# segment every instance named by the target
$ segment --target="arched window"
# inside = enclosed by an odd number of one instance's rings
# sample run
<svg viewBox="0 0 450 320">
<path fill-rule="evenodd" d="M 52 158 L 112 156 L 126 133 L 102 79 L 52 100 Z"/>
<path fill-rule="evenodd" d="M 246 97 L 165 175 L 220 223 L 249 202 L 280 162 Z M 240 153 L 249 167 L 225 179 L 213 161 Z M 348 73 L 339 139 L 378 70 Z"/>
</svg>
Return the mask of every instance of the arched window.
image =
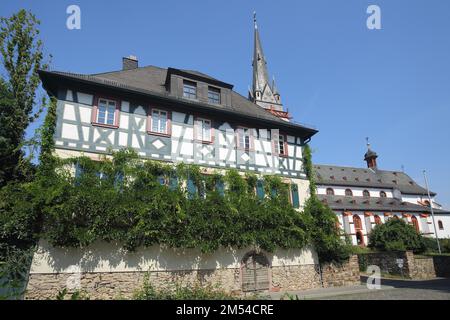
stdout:
<svg viewBox="0 0 450 320">
<path fill-rule="evenodd" d="M 380 197 L 382 198 L 386 198 L 387 197 L 386 192 L 382 191 L 380 193 Z"/>
<path fill-rule="evenodd" d="M 345 195 L 348 196 L 353 196 L 353 193 L 351 189 L 346 189 L 345 191 Z"/>
<path fill-rule="evenodd" d="M 399 220 L 399 218 L 396 214 L 395 216 L 394 214 L 393 219 L 398 220 Z"/>
<path fill-rule="evenodd" d="M 375 214 L 374 219 L 376 225 L 381 225 L 382 223 L 380 216 L 376 215 Z"/>
<path fill-rule="evenodd" d="M 419 225 L 417 218 L 414 216 L 412 216 L 411 219 L 413 225 L 415 229 L 418 233 L 420 232 Z"/>
<path fill-rule="evenodd" d="M 353 218 L 353 219 L 355 230 L 362 230 L 362 223 L 360 217 L 358 215 L 354 215 Z"/>
<path fill-rule="evenodd" d="M 326 194 L 329 195 L 334 195 L 334 190 L 331 188 L 327 188 L 326 190 Z"/>
<path fill-rule="evenodd" d="M 438 222 L 438 226 L 440 230 L 444 230 L 443 222 L 440 220 Z"/>
<path fill-rule="evenodd" d="M 370 194 L 368 190 L 364 190 L 363 193 L 363 197 L 369 198 L 370 196 Z"/>
</svg>

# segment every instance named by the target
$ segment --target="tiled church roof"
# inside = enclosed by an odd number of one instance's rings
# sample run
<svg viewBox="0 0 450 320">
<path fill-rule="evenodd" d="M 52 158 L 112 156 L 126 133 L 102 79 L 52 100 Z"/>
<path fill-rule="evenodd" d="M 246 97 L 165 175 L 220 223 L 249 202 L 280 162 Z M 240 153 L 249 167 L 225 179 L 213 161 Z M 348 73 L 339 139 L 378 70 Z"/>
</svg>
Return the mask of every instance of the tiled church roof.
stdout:
<svg viewBox="0 0 450 320">
<path fill-rule="evenodd" d="M 413 179 L 403 172 L 382 170 L 366 168 L 347 167 L 328 165 L 319 165 L 317 164 L 314 166 L 316 175 L 316 181 L 318 185 L 330 185 L 356 187 L 378 188 L 397 189 L 404 194 L 425 195 L 427 194 L 426 189 L 417 184 Z M 431 192 L 433 197 L 436 194 Z"/>
<path fill-rule="evenodd" d="M 386 212 L 413 213 L 411 212 L 429 213 L 431 209 L 427 206 L 422 206 L 392 198 L 371 198 L 328 195 L 318 195 L 318 198 L 329 206 L 333 210 L 365 211 L 369 212 L 373 211 L 378 212 Z M 433 208 L 434 214 L 448 214 L 449 212 L 444 210 Z"/>
</svg>

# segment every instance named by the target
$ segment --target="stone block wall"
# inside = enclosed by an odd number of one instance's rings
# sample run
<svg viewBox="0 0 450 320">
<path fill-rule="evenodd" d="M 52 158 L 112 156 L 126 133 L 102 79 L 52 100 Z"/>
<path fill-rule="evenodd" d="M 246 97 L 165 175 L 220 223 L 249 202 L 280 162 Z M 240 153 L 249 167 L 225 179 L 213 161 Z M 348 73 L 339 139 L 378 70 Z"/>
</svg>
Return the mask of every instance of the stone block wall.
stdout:
<svg viewBox="0 0 450 320">
<path fill-rule="evenodd" d="M 88 295 L 90 299 L 118 299 L 122 298 L 129 299 L 141 288 L 147 275 L 149 283 L 157 289 L 165 288 L 170 290 L 176 283 L 184 286 L 197 285 L 207 285 L 218 286 L 226 292 L 234 294 L 243 294 L 241 287 L 241 276 L 239 268 L 224 269 L 173 271 L 143 272 L 88 272 L 79 274 L 69 273 L 31 274 L 29 280 L 26 292 L 25 299 L 55 299 L 58 293 L 67 287 L 69 283 L 79 280 L 79 290 Z M 317 265 L 279 266 L 270 268 L 271 291 L 290 291 L 303 290 L 324 287 L 358 285 L 360 280 L 357 257 L 353 256 L 348 262 L 341 265 L 326 264 L 321 268 Z M 73 293 L 76 289 L 68 290 L 68 294 Z"/>
<path fill-rule="evenodd" d="M 323 287 L 351 286 L 360 284 L 360 274 L 358 260 L 358 256 L 354 255 L 350 257 L 349 261 L 340 265 L 332 264 L 326 264 L 321 267 L 322 275 Z"/>
<path fill-rule="evenodd" d="M 435 267 L 434 265 L 433 258 L 429 257 L 413 257 L 414 261 L 414 264 L 410 271 L 411 278 L 419 280 L 420 279 L 431 279 L 436 277 Z"/>
<path fill-rule="evenodd" d="M 292 266 L 276 267 L 271 269 L 271 278 L 272 282 L 271 291 L 307 290 L 308 289 L 321 287 L 321 279 L 319 269 L 317 265 L 303 265 L 301 266 Z"/>
<path fill-rule="evenodd" d="M 175 271 L 167 272 L 119 272 L 83 273 L 79 275 L 71 273 L 39 274 L 31 274 L 24 299 L 55 299 L 58 293 L 65 288 L 70 283 L 78 277 L 80 281 L 79 290 L 87 294 L 90 299 L 100 299 L 104 300 L 119 299 L 130 299 L 143 286 L 145 277 L 148 276 L 148 281 L 155 289 L 172 289 L 177 283 L 184 286 L 197 285 L 219 285 L 224 291 L 231 292 L 240 292 L 240 269 L 217 269 L 215 270 Z M 69 295 L 78 289 L 68 290 Z"/>
<path fill-rule="evenodd" d="M 397 275 L 401 275 L 407 278 L 414 279 L 431 279 L 436 277 L 435 267 L 433 262 L 433 258 L 429 257 L 419 257 L 414 255 L 410 250 L 406 252 L 383 252 L 360 254 L 358 257 L 360 263 L 366 266 L 375 265 L 379 267 L 382 273 Z M 399 259 L 403 260 L 403 266 L 399 267 L 397 260 Z"/>
</svg>

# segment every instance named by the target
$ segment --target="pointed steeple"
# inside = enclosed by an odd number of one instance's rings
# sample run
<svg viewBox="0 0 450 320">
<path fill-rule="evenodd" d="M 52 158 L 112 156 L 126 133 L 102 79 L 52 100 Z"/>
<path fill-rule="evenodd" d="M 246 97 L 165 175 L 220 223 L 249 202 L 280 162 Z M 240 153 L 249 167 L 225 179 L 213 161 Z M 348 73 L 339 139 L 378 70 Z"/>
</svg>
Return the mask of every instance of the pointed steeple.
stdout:
<svg viewBox="0 0 450 320">
<path fill-rule="evenodd" d="M 253 64 L 252 62 L 253 70 L 253 84 L 251 97 L 254 102 L 264 108 L 277 110 L 279 111 L 283 111 L 283 107 L 280 101 L 280 95 L 274 84 L 274 82 L 270 85 L 267 67 L 267 63 L 263 51 L 260 38 L 259 31 L 256 19 L 256 13 L 255 11 L 253 16 L 254 28 L 254 41 Z"/>
</svg>

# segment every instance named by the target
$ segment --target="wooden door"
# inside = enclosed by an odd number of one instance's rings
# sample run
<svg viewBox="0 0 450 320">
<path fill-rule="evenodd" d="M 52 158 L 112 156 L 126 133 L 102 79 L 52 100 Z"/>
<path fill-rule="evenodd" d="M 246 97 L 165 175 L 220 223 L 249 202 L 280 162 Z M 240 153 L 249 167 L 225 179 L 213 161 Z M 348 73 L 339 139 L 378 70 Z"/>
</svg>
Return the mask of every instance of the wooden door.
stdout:
<svg viewBox="0 0 450 320">
<path fill-rule="evenodd" d="M 254 291 L 269 290 L 269 264 L 266 257 L 263 254 L 251 253 L 244 258 L 242 272 L 242 291 Z"/>
</svg>

